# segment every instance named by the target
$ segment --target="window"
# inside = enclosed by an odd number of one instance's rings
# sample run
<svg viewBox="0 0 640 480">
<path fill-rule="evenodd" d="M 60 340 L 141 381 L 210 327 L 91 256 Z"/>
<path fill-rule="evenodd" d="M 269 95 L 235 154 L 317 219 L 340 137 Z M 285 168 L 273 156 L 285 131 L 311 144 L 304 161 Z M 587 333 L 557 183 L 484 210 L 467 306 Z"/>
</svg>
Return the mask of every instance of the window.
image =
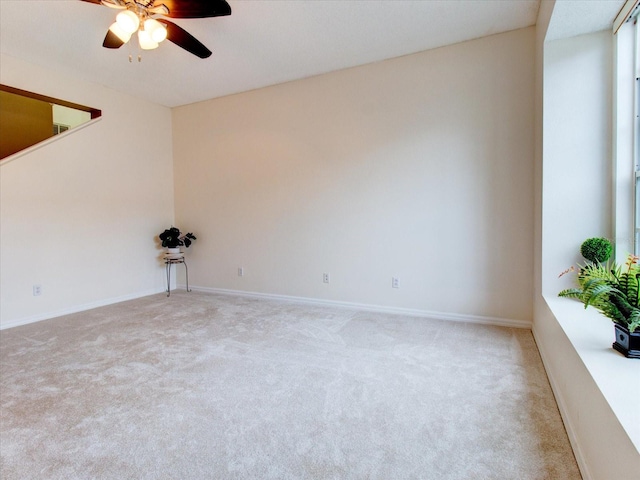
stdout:
<svg viewBox="0 0 640 480">
<path fill-rule="evenodd" d="M 640 254 L 640 38 L 640 24 L 638 26 L 639 0 L 627 2 L 614 23 L 615 40 L 614 74 L 613 157 L 613 182 L 614 190 L 613 205 L 614 209 L 613 222 L 615 251 L 615 259 L 620 263 L 625 263 L 628 253 Z"/>
<path fill-rule="evenodd" d="M 638 16 L 639 10 L 637 5 L 630 20 L 633 24 L 634 35 L 633 36 L 633 52 L 632 56 L 633 64 L 634 83 L 633 116 L 633 132 L 631 141 L 633 145 L 633 159 L 635 175 L 634 190 L 635 201 L 634 210 L 634 234 L 635 232 L 634 251 L 634 255 L 640 255 L 640 140 L 640 39 L 640 25 L 638 25 Z"/>
<path fill-rule="evenodd" d="M 70 126 L 57 123 L 53 123 L 53 135 L 57 135 L 66 131 L 69 130 Z"/>
</svg>

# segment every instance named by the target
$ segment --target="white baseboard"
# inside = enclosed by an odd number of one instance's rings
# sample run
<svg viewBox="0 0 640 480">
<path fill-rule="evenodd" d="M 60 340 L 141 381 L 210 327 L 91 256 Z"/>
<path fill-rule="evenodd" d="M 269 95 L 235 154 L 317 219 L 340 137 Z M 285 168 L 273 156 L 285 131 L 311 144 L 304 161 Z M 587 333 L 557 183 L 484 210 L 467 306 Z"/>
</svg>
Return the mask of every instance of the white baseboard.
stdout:
<svg viewBox="0 0 640 480">
<path fill-rule="evenodd" d="M 215 288 L 190 286 L 191 290 L 209 293 L 260 298 L 325 306 L 339 307 L 374 312 L 403 315 L 442 320 L 518 328 L 531 329 L 532 325 L 529 321 L 518 320 L 495 317 L 448 313 L 414 309 L 347 302 L 274 294 Z M 149 290 L 78 305 L 55 311 L 17 319 L 0 325 L 0 330 L 20 326 L 87 310 L 164 292 L 164 288 L 159 290 Z M 178 288 L 184 288 L 186 285 L 178 285 Z"/>
<path fill-rule="evenodd" d="M 86 303 L 54 311 L 17 319 L 4 323 L 0 324 L 0 330 L 11 328 L 37 322 L 92 309 L 121 302 L 135 299 L 163 292 L 166 290 L 164 289 L 158 290 L 148 290 L 131 294 L 99 300 L 95 302 Z"/>
<path fill-rule="evenodd" d="M 472 315 L 447 313 L 397 307 L 389 307 L 385 306 L 320 299 L 274 294 L 205 287 L 189 286 L 194 291 L 227 295 L 269 299 L 317 305 L 340 307 L 358 310 L 383 313 L 413 316 L 425 318 L 470 323 L 518 328 L 531 329 L 532 323 L 529 321 Z M 179 285 L 180 288 L 185 288 L 185 285 Z"/>
<path fill-rule="evenodd" d="M 572 448 L 583 480 L 591 480 L 592 478 L 588 466 L 576 435 L 576 431 L 572 423 L 571 418 L 566 400 L 562 395 L 557 382 L 552 372 L 546 351 L 542 344 L 540 343 L 534 325 L 532 332 L 539 352 L 557 404 Z"/>
</svg>

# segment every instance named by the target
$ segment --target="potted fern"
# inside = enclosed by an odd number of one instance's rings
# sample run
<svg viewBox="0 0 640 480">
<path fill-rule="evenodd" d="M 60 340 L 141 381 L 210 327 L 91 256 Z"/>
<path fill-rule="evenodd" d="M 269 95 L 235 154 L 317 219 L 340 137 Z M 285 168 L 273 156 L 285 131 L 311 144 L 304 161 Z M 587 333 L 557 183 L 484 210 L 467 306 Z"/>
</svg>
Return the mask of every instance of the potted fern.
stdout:
<svg viewBox="0 0 640 480">
<path fill-rule="evenodd" d="M 581 251 L 587 262 L 579 267 L 577 277 L 578 287 L 560 291 L 559 296 L 577 299 L 583 303 L 585 307 L 592 306 L 614 322 L 615 340 L 612 347 L 629 358 L 640 358 L 640 273 L 639 256 L 629 255 L 623 267 L 608 261 L 612 250 L 610 242 L 605 239 L 588 239 L 582 244 Z M 576 270 L 572 268 L 563 273 Z"/>
</svg>

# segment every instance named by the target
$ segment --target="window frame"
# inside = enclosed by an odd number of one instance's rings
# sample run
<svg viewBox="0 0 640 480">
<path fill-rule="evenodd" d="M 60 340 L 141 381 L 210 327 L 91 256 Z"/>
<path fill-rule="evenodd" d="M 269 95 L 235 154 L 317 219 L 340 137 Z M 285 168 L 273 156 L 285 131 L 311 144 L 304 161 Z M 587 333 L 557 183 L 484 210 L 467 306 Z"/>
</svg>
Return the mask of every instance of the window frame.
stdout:
<svg viewBox="0 0 640 480">
<path fill-rule="evenodd" d="M 639 10 L 637 6 L 627 22 L 632 22 L 634 35 L 633 50 L 632 56 L 633 60 L 634 87 L 633 92 L 633 127 L 631 139 L 627 140 L 632 143 L 633 154 L 634 176 L 633 187 L 634 185 L 633 219 L 634 244 L 633 255 L 640 255 L 640 153 L 640 80 L 640 26 L 638 23 L 638 18 Z"/>
</svg>

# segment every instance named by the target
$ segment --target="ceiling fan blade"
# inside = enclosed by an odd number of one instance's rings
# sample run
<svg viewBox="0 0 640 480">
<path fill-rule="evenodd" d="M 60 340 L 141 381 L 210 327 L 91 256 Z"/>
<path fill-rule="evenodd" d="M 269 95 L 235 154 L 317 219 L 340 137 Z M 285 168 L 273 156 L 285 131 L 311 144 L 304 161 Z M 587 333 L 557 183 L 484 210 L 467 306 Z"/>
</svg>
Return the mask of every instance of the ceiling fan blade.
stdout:
<svg viewBox="0 0 640 480">
<path fill-rule="evenodd" d="M 159 5 L 163 4 L 167 6 L 169 10 L 168 17 L 173 18 L 204 18 L 222 16 L 226 16 L 231 14 L 231 6 L 224 0 L 156 0 L 155 3 Z"/>
<path fill-rule="evenodd" d="M 117 9 L 124 9 L 126 8 L 126 4 L 124 1 L 118 0 L 101 0 L 99 3 L 110 8 Z"/>
<path fill-rule="evenodd" d="M 85 2 L 99 5 L 103 5 L 109 7 L 117 9 L 121 9 L 126 8 L 126 3 L 122 0 L 80 0 Z"/>
<path fill-rule="evenodd" d="M 181 27 L 167 20 L 163 19 L 160 21 L 166 25 L 167 31 L 167 39 L 191 53 L 201 58 L 208 58 L 212 53 L 210 50 L 194 37 Z"/>
<path fill-rule="evenodd" d="M 162 15 L 167 16 L 169 15 L 169 10 L 167 6 L 163 4 L 152 7 L 151 7 L 147 10 L 149 13 Z"/>
<path fill-rule="evenodd" d="M 103 47 L 112 49 L 116 49 L 121 47 L 125 43 L 121 39 L 110 30 L 107 30 L 107 33 L 103 42 Z"/>
</svg>

